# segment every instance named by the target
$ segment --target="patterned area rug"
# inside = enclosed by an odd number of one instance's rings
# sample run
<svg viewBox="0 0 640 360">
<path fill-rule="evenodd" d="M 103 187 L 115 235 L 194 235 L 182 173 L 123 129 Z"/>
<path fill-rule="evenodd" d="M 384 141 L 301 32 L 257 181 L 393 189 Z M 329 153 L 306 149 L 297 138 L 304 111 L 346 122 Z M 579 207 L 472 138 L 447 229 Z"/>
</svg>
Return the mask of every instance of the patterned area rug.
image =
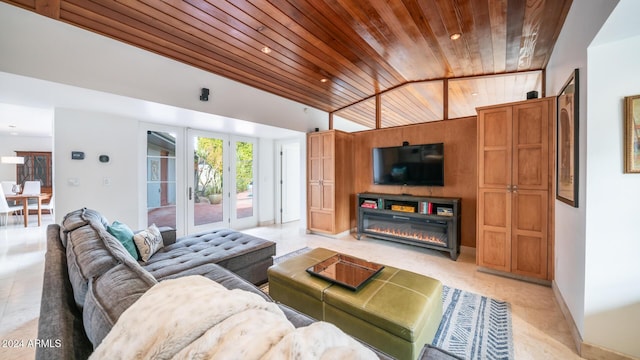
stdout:
<svg viewBox="0 0 640 360">
<path fill-rule="evenodd" d="M 510 304 L 490 298 L 444 285 L 443 290 L 443 318 L 431 345 L 444 349 L 465 359 L 474 360 L 509 360 L 514 358 Z M 308 247 L 274 258 L 274 263 L 278 263 L 292 257 L 310 250 Z M 260 288 L 268 294 L 268 283 Z"/>
<path fill-rule="evenodd" d="M 443 286 L 443 318 L 433 341 L 433 345 L 447 350 L 466 359 L 483 359 L 506 360 L 514 358 L 511 321 L 510 303 L 500 301 L 476 294 L 447 286 Z"/>
</svg>

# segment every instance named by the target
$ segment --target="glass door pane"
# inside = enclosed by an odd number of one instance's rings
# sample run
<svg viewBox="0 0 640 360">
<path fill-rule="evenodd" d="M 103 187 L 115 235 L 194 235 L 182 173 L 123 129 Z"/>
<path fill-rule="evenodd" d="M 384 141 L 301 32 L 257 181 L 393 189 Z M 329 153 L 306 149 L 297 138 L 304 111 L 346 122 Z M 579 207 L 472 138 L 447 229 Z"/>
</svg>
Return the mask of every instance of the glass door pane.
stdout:
<svg viewBox="0 0 640 360">
<path fill-rule="evenodd" d="M 240 138 L 232 137 L 232 146 L 235 152 L 233 168 L 234 189 L 232 207 L 234 208 L 231 223 L 232 228 L 243 228 L 257 225 L 256 192 L 257 190 L 255 178 L 256 168 L 256 144 L 255 139 L 247 138 Z"/>
<path fill-rule="evenodd" d="M 147 218 L 148 224 L 155 224 L 158 226 L 168 226 L 176 228 L 176 136 L 165 132 L 151 131 L 147 131 Z"/>
<path fill-rule="evenodd" d="M 189 207 L 188 216 L 189 232 L 191 233 L 221 226 L 228 224 L 229 219 L 228 212 L 228 201 L 225 201 L 225 188 L 227 184 L 227 174 L 225 162 L 227 140 L 223 136 L 210 134 L 191 130 L 189 137 L 191 147 L 188 152 L 192 158 L 192 167 L 189 173 Z"/>
<path fill-rule="evenodd" d="M 254 215 L 253 200 L 253 157 L 254 147 L 252 142 L 237 141 L 236 144 L 236 215 L 238 219 L 250 217 Z"/>
</svg>

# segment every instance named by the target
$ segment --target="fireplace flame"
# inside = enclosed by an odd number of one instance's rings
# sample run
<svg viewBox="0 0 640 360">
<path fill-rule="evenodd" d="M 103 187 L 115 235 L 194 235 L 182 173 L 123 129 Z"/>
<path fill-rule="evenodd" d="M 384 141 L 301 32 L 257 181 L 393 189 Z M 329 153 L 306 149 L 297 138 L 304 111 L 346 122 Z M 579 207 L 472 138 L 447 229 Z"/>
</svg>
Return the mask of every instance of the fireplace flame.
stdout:
<svg viewBox="0 0 640 360">
<path fill-rule="evenodd" d="M 374 225 L 367 228 L 367 231 L 374 232 L 380 234 L 411 239 L 434 244 L 446 247 L 447 245 L 447 241 L 446 234 L 441 234 L 427 233 L 423 231 L 411 229 L 409 230 L 387 227 L 376 225 Z"/>
</svg>

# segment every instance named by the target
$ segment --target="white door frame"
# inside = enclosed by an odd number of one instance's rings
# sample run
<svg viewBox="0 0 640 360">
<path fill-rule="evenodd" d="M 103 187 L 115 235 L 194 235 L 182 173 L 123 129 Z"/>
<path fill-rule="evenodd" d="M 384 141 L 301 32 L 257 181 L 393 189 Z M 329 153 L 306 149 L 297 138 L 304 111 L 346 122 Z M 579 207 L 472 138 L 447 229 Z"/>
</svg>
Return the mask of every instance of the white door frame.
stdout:
<svg viewBox="0 0 640 360">
<path fill-rule="evenodd" d="M 147 132 L 149 131 L 170 133 L 175 135 L 176 139 L 176 207 L 176 236 L 182 236 L 186 234 L 185 227 L 185 216 L 182 215 L 180 209 L 186 209 L 186 193 L 181 190 L 185 188 L 185 155 L 184 151 L 185 147 L 185 129 L 183 128 L 157 124 L 141 122 L 139 136 L 139 155 L 138 178 L 140 179 L 138 187 L 139 201 L 138 223 L 140 228 L 146 228 L 148 225 L 147 200 Z"/>
<path fill-rule="evenodd" d="M 186 230 L 188 234 L 192 234 L 220 228 L 229 227 L 230 215 L 230 200 L 228 195 L 230 191 L 231 182 L 230 169 L 231 165 L 229 160 L 230 156 L 229 139 L 229 135 L 201 130 L 191 129 L 187 129 L 185 159 L 185 166 L 186 184 L 185 189 L 187 194 L 186 199 Z M 194 137 L 213 138 L 222 140 L 223 148 L 222 209 L 222 218 L 219 222 L 214 222 L 197 225 L 195 223 L 195 200 L 196 200 L 194 184 L 195 179 L 193 169 L 190 169 L 188 159 L 192 158 L 195 148 Z"/>
<path fill-rule="evenodd" d="M 283 148 L 288 144 L 298 144 L 300 150 L 304 144 L 297 138 L 289 139 L 276 141 L 275 152 L 275 163 L 276 167 L 275 176 L 276 189 L 275 204 L 275 221 L 278 225 L 283 223 L 283 213 L 285 205 L 283 202 L 284 194 L 283 196 L 283 171 L 282 160 Z M 306 178 L 305 173 L 301 171 L 301 179 L 299 179 L 299 185 L 302 186 L 302 178 Z M 299 215 L 299 220 L 302 215 L 302 206 L 300 202 L 298 211 Z M 302 201 L 302 188 L 299 188 L 299 192 L 298 196 Z M 300 158 L 304 155 L 300 151 Z M 291 190 L 289 187 L 284 190 Z"/>
<path fill-rule="evenodd" d="M 230 169 L 229 173 L 231 181 L 229 182 L 230 186 L 228 195 L 230 200 L 230 218 L 229 227 L 236 229 L 248 228 L 257 226 L 258 222 L 258 214 L 259 208 L 258 204 L 259 192 L 257 166 L 258 160 L 258 139 L 249 137 L 234 136 L 230 136 L 229 147 L 229 160 Z M 237 158 L 235 149 L 237 142 L 249 142 L 253 144 L 252 178 L 252 205 L 253 211 L 251 216 L 240 218 L 237 217 L 237 198 L 235 189 L 236 187 L 236 165 Z"/>
</svg>

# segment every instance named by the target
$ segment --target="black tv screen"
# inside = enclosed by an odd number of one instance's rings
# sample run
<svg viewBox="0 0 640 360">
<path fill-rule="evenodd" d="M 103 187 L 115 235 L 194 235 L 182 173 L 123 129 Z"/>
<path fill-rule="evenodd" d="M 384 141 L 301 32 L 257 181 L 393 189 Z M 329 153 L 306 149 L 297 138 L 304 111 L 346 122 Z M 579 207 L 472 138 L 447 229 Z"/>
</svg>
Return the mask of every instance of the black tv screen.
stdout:
<svg viewBox="0 0 640 360">
<path fill-rule="evenodd" d="M 373 149 L 373 176 L 374 184 L 385 185 L 403 185 L 426 186 L 444 186 L 444 148 L 443 143 L 436 143 L 434 144 L 412 145 L 394 147 L 376 148 Z"/>
</svg>

